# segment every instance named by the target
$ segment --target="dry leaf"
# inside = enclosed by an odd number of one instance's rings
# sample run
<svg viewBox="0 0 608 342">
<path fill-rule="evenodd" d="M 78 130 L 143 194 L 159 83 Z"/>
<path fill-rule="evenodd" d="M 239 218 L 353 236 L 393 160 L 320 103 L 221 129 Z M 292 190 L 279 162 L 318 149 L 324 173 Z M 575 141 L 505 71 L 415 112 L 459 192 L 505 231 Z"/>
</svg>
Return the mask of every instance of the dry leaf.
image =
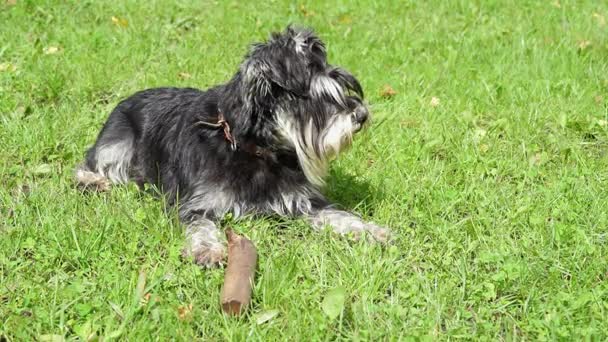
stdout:
<svg viewBox="0 0 608 342">
<path fill-rule="evenodd" d="M 123 320 L 125 316 L 125 315 L 120 306 L 112 302 L 109 302 L 109 304 L 111 308 L 116 314 L 120 320 Z"/>
<path fill-rule="evenodd" d="M 304 17 L 311 17 L 315 15 L 315 13 L 314 11 L 310 11 L 306 9 L 304 5 L 302 5 L 304 4 L 300 5 L 300 11 Z"/>
<path fill-rule="evenodd" d="M 400 121 L 400 125 L 401 127 L 410 128 L 414 128 L 419 126 L 420 124 L 417 120 L 413 119 L 404 119 Z"/>
<path fill-rule="evenodd" d="M 139 303 L 140 305 L 144 305 L 145 303 L 144 298 L 145 292 L 146 278 L 146 274 L 144 270 L 140 270 L 136 286 L 135 293 L 135 301 Z"/>
<path fill-rule="evenodd" d="M 604 16 L 596 12 L 591 15 L 598 21 L 598 25 L 603 27 L 604 26 L 606 25 L 606 20 Z"/>
<path fill-rule="evenodd" d="M 485 129 L 481 128 L 477 128 L 473 133 L 473 140 L 476 142 L 478 142 L 482 140 L 482 138 L 486 136 L 487 132 Z"/>
<path fill-rule="evenodd" d="M 561 6 L 560 2 L 556 0 L 556 1 L 553 2 L 552 5 L 557 8 L 561 8 Z"/>
<path fill-rule="evenodd" d="M 394 97 L 397 93 L 390 85 L 386 84 L 387 85 L 384 85 L 380 93 L 380 96 L 387 99 L 390 98 Z"/>
<path fill-rule="evenodd" d="M 537 152 L 529 158 L 529 163 L 531 166 L 540 165 L 542 161 L 543 156 L 541 153 Z"/>
<path fill-rule="evenodd" d="M 186 320 L 190 319 L 192 315 L 192 312 L 193 306 L 191 302 L 190 304 L 181 306 L 178 307 L 178 316 L 180 320 Z"/>
<path fill-rule="evenodd" d="M 259 325 L 270 321 L 273 319 L 280 313 L 279 310 L 273 309 L 275 310 L 270 310 L 262 312 L 256 315 L 256 323 Z"/>
<path fill-rule="evenodd" d="M 599 126 L 604 127 L 608 126 L 608 121 L 606 120 L 600 119 L 602 120 L 598 120 L 597 123 Z"/>
<path fill-rule="evenodd" d="M 151 297 L 151 294 L 149 293 L 147 293 L 141 298 L 140 303 L 142 305 L 146 305 L 148 304 Z"/>
<path fill-rule="evenodd" d="M 0 72 L 5 72 L 3 71 L 12 72 L 16 71 L 17 67 L 13 64 L 6 62 L 4 63 L 0 63 Z"/>
<path fill-rule="evenodd" d="M 43 335 L 40 335 L 38 338 L 39 341 L 46 342 L 60 342 L 65 341 L 65 337 L 63 335 L 51 334 L 47 334 Z"/>
<path fill-rule="evenodd" d="M 489 146 L 486 144 L 483 144 L 479 145 L 479 148 L 480 152 L 485 153 L 489 150 Z"/>
<path fill-rule="evenodd" d="M 580 50 L 584 50 L 592 44 L 590 40 L 583 40 L 578 42 L 578 46 Z"/>
<path fill-rule="evenodd" d="M 603 101 L 603 97 L 600 95 L 596 95 L 594 98 L 594 99 L 596 103 L 597 104 L 601 104 Z"/>
<path fill-rule="evenodd" d="M 343 313 L 346 296 L 346 291 L 344 287 L 338 287 L 328 291 L 323 300 L 321 306 L 323 311 L 328 317 L 331 320 L 335 319 Z"/>
<path fill-rule="evenodd" d="M 178 72 L 178 77 L 183 80 L 191 79 L 192 75 L 186 72 L 180 72 L 179 74 Z"/>
<path fill-rule="evenodd" d="M 6 0 L 5 3 L 8 6 L 12 6 L 16 5 L 17 1 L 15 0 Z"/>
<path fill-rule="evenodd" d="M 124 28 L 128 26 L 128 22 L 126 19 L 113 16 L 112 15 L 111 21 L 112 19 L 113 24 L 119 27 L 120 27 Z"/>
<path fill-rule="evenodd" d="M 44 54 L 48 55 L 53 54 L 57 54 L 55 53 L 59 52 L 59 47 L 53 46 L 48 46 L 43 49 Z"/>
<path fill-rule="evenodd" d="M 343 24 L 351 24 L 352 22 L 352 18 L 348 15 L 344 14 L 346 15 L 341 15 L 338 19 L 338 23 Z"/>
<path fill-rule="evenodd" d="M 439 106 L 440 102 L 439 98 L 435 97 L 432 97 L 430 101 L 430 105 L 433 107 L 435 107 Z"/>
</svg>

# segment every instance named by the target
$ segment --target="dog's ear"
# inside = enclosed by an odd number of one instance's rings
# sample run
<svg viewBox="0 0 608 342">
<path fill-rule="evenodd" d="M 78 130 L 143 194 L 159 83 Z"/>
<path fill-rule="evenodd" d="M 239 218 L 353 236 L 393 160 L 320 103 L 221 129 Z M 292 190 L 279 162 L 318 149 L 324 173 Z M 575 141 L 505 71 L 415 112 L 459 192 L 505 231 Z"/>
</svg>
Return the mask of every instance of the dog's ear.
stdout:
<svg viewBox="0 0 608 342">
<path fill-rule="evenodd" d="M 270 72 L 271 67 L 261 59 L 257 58 L 253 56 L 249 56 L 241 66 L 241 72 L 243 81 L 242 85 L 243 87 L 242 92 L 246 102 L 251 101 L 256 105 L 263 105 L 266 101 L 266 99 L 272 96 L 272 84 L 267 76 Z"/>
<path fill-rule="evenodd" d="M 299 96 L 304 96 L 308 93 L 313 72 L 323 70 L 327 61 L 323 43 L 309 30 L 288 27 L 283 33 L 273 34 L 271 39 L 266 43 L 254 44 L 241 69 L 245 81 L 255 93 L 258 101 L 271 96 L 279 96 L 278 92 L 285 92 Z"/>
<path fill-rule="evenodd" d="M 242 66 L 242 72 L 245 82 L 251 86 L 253 91 L 264 97 L 271 95 L 277 95 L 276 91 L 282 91 L 299 95 L 304 95 L 309 91 L 311 74 L 306 61 L 297 56 L 295 52 L 291 52 L 287 50 L 276 50 L 264 47 L 251 55 Z"/>
</svg>

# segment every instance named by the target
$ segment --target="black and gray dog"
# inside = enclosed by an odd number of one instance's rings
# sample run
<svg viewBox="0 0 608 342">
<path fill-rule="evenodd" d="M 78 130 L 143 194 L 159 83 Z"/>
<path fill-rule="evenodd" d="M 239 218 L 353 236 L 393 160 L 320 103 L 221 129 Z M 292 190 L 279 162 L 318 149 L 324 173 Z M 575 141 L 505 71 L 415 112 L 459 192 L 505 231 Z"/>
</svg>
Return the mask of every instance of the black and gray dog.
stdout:
<svg viewBox="0 0 608 342">
<path fill-rule="evenodd" d="M 369 113 L 363 101 L 363 92 L 357 79 L 345 70 L 328 64 L 324 44 L 311 30 L 288 27 L 283 33 L 274 33 L 269 41 L 253 45 L 234 77 L 228 82 L 205 91 L 195 89 L 160 88 L 141 91 L 123 101 L 113 110 L 93 146 L 88 152 L 84 164 L 76 170 L 76 179 L 81 186 L 100 190 L 107 189 L 111 183 L 125 183 L 130 180 L 140 184 L 149 183 L 157 185 L 166 196 L 170 204 L 177 206 L 180 219 L 186 226 L 187 243 L 183 254 L 202 266 L 211 266 L 222 262 L 226 251 L 225 243 L 215 222 L 228 212 L 236 216 L 247 214 L 261 214 L 306 217 L 315 228 L 330 227 L 339 234 L 368 232 L 376 240 L 384 242 L 389 239 L 389 230 L 363 221 L 356 215 L 334 208 L 320 192 L 329 162 L 350 145 L 354 134 L 360 130 L 369 118 Z"/>
</svg>

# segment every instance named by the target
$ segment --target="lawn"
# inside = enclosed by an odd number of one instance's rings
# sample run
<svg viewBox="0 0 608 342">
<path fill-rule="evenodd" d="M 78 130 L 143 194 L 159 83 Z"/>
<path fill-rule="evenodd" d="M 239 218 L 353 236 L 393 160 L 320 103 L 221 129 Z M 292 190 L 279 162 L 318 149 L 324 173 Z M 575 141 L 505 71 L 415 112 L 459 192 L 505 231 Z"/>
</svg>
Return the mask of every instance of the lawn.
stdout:
<svg viewBox="0 0 608 342">
<path fill-rule="evenodd" d="M 303 1 L 240 2 L 236 1 L 44 1 L 0 0 L 0 341 L 114 338 L 121 340 L 401 340 L 409 337 L 426 339 L 541 340 L 608 339 L 608 3 L 600 1 Z M 133 186 L 113 188 L 109 194 L 84 194 L 73 186 L 72 173 L 112 108 L 121 99 L 140 89 L 164 85 L 208 87 L 231 78 L 250 43 L 265 39 L 271 31 L 283 29 L 289 22 L 313 27 L 327 44 L 330 61 L 352 71 L 361 81 L 374 115 L 373 122 L 344 156 L 333 164 L 325 193 L 338 203 L 394 230 L 396 243 L 384 247 L 312 231 L 302 220 L 226 218 L 223 223 L 255 241 L 260 256 L 249 314 L 235 320 L 220 312 L 219 296 L 224 270 L 203 270 L 179 258 L 184 239 L 175 212 L 166 212 L 158 198 Z"/>
</svg>

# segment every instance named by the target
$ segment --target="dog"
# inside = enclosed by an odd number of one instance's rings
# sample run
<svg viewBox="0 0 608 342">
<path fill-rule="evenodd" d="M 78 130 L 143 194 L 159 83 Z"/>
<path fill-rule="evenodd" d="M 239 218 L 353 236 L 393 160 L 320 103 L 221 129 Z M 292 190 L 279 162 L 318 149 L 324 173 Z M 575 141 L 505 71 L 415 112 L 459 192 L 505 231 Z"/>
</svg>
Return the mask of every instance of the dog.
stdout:
<svg viewBox="0 0 608 342">
<path fill-rule="evenodd" d="M 141 186 L 146 183 L 153 184 L 166 196 L 169 206 L 176 207 L 180 221 L 185 226 L 186 242 L 182 254 L 204 268 L 222 264 L 226 254 L 226 244 L 216 223 L 227 213 L 234 215 L 275 215 L 306 218 L 314 228 L 320 229 L 328 226 L 341 235 L 352 233 L 356 238 L 363 233 L 380 242 L 387 242 L 391 235 L 389 229 L 364 221 L 357 215 L 339 209 L 328 201 L 321 193 L 330 162 L 350 146 L 354 135 L 364 127 L 370 116 L 359 81 L 350 73 L 342 68 L 328 64 L 325 46 L 312 30 L 289 25 L 284 31 L 272 34 L 266 42 L 253 44 L 236 73 L 228 82 L 203 91 L 191 88 L 157 88 L 140 91 L 120 102 L 111 113 L 84 161 L 76 170 L 76 179 L 79 185 L 87 189 L 106 190 L 112 185 L 132 181 Z"/>
</svg>

